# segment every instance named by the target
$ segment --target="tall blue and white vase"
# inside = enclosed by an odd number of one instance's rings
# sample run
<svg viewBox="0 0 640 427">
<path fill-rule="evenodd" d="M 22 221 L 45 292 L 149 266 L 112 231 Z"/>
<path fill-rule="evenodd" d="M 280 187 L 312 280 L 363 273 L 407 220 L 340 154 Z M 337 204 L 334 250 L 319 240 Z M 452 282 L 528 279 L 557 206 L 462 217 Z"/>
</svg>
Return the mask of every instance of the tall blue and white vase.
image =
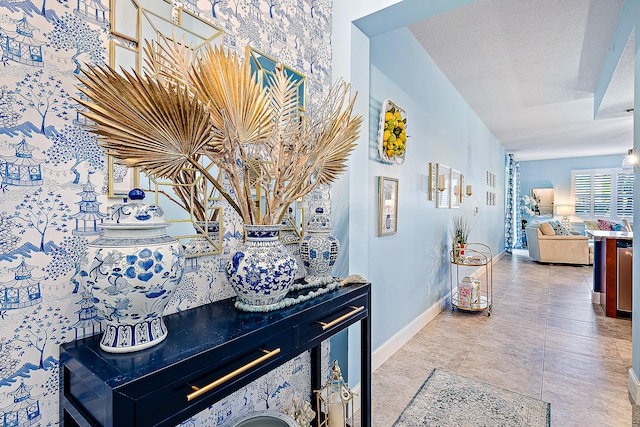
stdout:
<svg viewBox="0 0 640 427">
<path fill-rule="evenodd" d="M 114 353 L 125 353 L 146 349 L 159 343 L 165 339 L 168 332 L 162 317 L 164 309 L 180 282 L 184 271 L 185 261 L 183 249 L 179 242 L 166 234 L 166 227 L 171 225 L 164 220 L 164 212 L 159 206 L 143 203 L 144 192 L 136 189 L 129 193 L 130 202 L 112 206 L 102 226 L 105 234 L 89 244 L 87 256 L 81 266 L 80 274 L 86 288 L 91 294 L 101 316 L 105 318 L 106 326 L 100 345 L 103 350 Z"/>
<path fill-rule="evenodd" d="M 236 307 L 249 311 L 267 311 L 278 307 L 284 299 L 295 279 L 298 266 L 296 260 L 279 240 L 279 231 L 282 225 L 244 225 L 246 237 L 245 241 L 234 254 L 227 265 L 226 274 L 229 282 L 237 295 Z"/>
<path fill-rule="evenodd" d="M 306 232 L 300 243 L 300 255 L 307 272 L 305 279 L 306 283 L 321 285 L 331 283 L 335 281 L 331 274 L 339 253 L 340 242 L 330 233 L 333 231 L 331 224 L 330 215 L 324 213 L 323 207 L 318 207 L 307 224 Z"/>
</svg>

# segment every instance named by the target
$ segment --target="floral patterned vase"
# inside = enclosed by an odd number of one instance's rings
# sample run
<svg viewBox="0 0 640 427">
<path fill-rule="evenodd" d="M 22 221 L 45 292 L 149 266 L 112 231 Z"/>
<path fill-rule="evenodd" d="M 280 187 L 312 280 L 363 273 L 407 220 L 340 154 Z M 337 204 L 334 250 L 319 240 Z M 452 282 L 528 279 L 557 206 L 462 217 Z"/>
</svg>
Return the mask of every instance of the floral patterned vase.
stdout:
<svg viewBox="0 0 640 427">
<path fill-rule="evenodd" d="M 296 260 L 279 240 L 279 233 L 280 225 L 250 225 L 245 225 L 246 241 L 232 257 L 227 265 L 226 272 L 228 280 L 238 297 L 238 301 L 244 304 L 243 309 L 260 311 L 267 310 L 276 306 L 284 299 L 295 278 L 297 267 Z"/>
<path fill-rule="evenodd" d="M 114 353 L 125 353 L 141 350 L 157 344 L 166 338 L 167 332 L 162 316 L 167 303 L 181 280 L 185 263 L 183 249 L 179 242 L 166 234 L 165 230 L 170 224 L 164 221 L 164 212 L 159 206 L 142 203 L 145 194 L 140 190 L 132 190 L 129 194 L 131 202 L 112 206 L 103 225 L 104 235 L 89 244 L 87 257 L 81 267 L 80 273 L 86 288 L 92 295 L 100 316 L 105 319 L 106 327 L 100 345 L 103 350 Z"/>
<path fill-rule="evenodd" d="M 339 242 L 335 237 L 331 235 L 332 230 L 330 217 L 324 214 L 323 208 L 316 208 L 316 214 L 307 222 L 306 234 L 302 239 L 300 243 L 300 256 L 307 271 L 306 282 L 320 285 L 335 281 L 331 274 L 338 256 L 340 246 Z"/>
</svg>

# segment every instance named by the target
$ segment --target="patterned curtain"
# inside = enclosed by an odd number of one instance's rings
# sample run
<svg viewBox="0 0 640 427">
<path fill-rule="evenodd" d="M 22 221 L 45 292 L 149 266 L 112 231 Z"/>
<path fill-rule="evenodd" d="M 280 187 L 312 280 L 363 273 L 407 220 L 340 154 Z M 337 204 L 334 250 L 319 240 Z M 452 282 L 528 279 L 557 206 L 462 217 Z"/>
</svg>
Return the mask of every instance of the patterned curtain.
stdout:
<svg viewBox="0 0 640 427">
<path fill-rule="evenodd" d="M 505 248 L 507 253 L 512 253 L 512 249 L 518 249 L 523 247 L 523 241 L 524 231 L 521 226 L 521 215 L 519 203 L 520 180 L 519 165 L 514 159 L 514 154 L 509 154 L 506 160 L 506 171 L 507 179 L 505 225 Z"/>
<path fill-rule="evenodd" d="M 522 227 L 522 222 L 521 195 L 521 184 L 520 177 L 519 162 L 515 162 L 515 171 L 514 200 L 513 204 L 514 206 L 514 220 L 516 233 L 517 237 L 514 247 L 515 249 L 519 249 L 526 248 L 526 238 L 525 231 Z"/>
</svg>

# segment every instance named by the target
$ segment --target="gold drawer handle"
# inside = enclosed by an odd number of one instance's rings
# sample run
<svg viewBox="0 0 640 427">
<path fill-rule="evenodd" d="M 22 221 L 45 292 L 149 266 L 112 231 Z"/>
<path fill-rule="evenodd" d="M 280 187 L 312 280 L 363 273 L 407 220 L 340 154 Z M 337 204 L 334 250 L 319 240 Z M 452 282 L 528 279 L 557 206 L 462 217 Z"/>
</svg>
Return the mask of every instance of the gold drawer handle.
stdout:
<svg viewBox="0 0 640 427">
<path fill-rule="evenodd" d="M 280 353 L 281 349 L 279 348 L 271 351 L 267 350 L 262 350 L 265 354 L 257 359 L 241 367 L 226 375 L 203 387 L 191 386 L 191 388 L 195 391 L 187 395 L 187 401 L 190 401 L 209 391 L 227 381 L 270 358 Z"/>
<path fill-rule="evenodd" d="M 356 307 L 354 306 L 350 306 L 351 309 L 352 307 L 352 311 L 331 321 L 327 323 L 318 321 L 317 323 L 318 323 L 322 326 L 322 330 L 326 330 L 330 328 L 336 324 L 361 311 L 366 307 L 362 306 Z"/>
</svg>

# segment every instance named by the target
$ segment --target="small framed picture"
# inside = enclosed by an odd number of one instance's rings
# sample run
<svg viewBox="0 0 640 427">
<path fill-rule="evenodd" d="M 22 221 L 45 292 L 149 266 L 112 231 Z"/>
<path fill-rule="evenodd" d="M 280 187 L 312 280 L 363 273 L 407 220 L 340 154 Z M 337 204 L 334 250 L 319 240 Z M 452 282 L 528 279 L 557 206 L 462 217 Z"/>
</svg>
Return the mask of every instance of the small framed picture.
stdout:
<svg viewBox="0 0 640 427">
<path fill-rule="evenodd" d="M 462 190 L 462 175 L 458 170 L 451 169 L 450 172 L 451 175 L 450 180 L 450 208 L 454 209 L 460 207 L 461 198 Z"/>
<path fill-rule="evenodd" d="M 428 190 L 428 200 L 434 200 L 436 196 L 437 191 L 436 190 L 437 168 L 437 163 L 431 163 L 430 161 L 429 165 Z"/>
<path fill-rule="evenodd" d="M 378 231 L 378 236 L 388 235 L 397 233 L 398 201 L 398 179 L 380 176 L 379 181 Z"/>
</svg>

